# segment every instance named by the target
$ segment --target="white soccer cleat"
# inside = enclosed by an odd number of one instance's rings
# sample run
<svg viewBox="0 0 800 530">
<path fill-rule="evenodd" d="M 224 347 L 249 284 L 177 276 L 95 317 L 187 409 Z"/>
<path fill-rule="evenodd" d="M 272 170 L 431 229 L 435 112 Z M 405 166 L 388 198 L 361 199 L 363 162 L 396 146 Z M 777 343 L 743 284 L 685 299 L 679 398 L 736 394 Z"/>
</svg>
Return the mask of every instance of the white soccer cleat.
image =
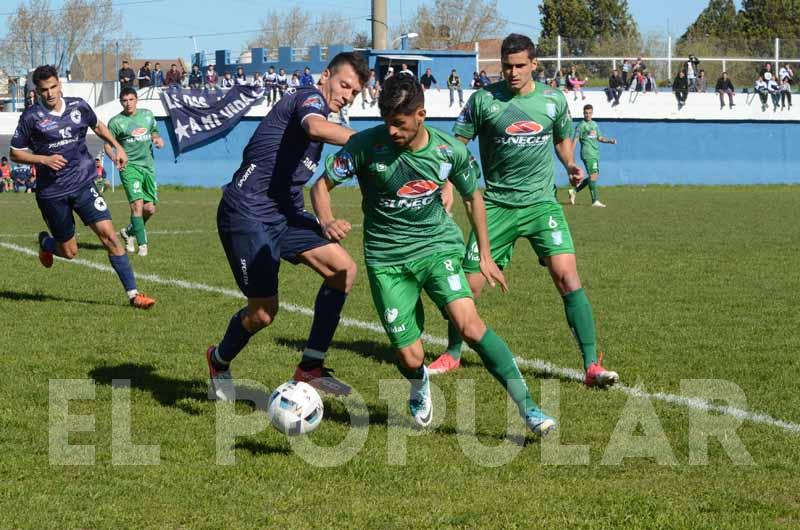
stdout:
<svg viewBox="0 0 800 530">
<path fill-rule="evenodd" d="M 432 417 L 433 407 L 429 383 L 429 372 L 423 364 L 423 378 L 419 380 L 411 381 L 411 390 L 408 403 L 410 412 L 419 427 L 428 427 L 432 421 Z"/>
<path fill-rule="evenodd" d="M 575 205 L 576 199 L 576 191 L 572 188 L 571 187 L 568 191 L 569 199 L 571 205 Z"/>
<path fill-rule="evenodd" d="M 597 200 L 592 203 L 593 208 L 594 207 L 597 207 L 604 208 L 607 206 L 598 200 Z"/>
<path fill-rule="evenodd" d="M 135 252 L 135 237 L 128 234 L 127 230 L 128 229 L 124 228 L 120 230 L 120 235 L 123 240 L 125 244 L 126 250 L 129 254 Z"/>
<path fill-rule="evenodd" d="M 224 370 L 217 370 L 212 363 L 212 357 L 216 350 L 216 346 L 211 345 L 206 352 L 206 357 L 210 376 L 211 388 L 217 400 L 231 402 L 236 401 L 235 392 L 235 388 L 232 375 L 230 369 Z"/>
<path fill-rule="evenodd" d="M 144 245 L 140 245 L 138 249 L 138 256 L 145 257 L 148 255 L 148 248 L 146 244 Z"/>
</svg>

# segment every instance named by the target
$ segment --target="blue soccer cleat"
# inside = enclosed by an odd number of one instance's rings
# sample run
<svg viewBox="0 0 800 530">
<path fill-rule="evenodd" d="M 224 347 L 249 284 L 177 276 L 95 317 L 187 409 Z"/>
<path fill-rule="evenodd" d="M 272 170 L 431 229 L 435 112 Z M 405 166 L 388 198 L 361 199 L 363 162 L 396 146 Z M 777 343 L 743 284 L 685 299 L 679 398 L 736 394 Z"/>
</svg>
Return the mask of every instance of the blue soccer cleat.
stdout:
<svg viewBox="0 0 800 530">
<path fill-rule="evenodd" d="M 535 434 L 542 437 L 555 430 L 557 425 L 555 420 L 545 414 L 536 407 L 531 408 L 525 413 L 524 418 L 527 427 Z"/>
<path fill-rule="evenodd" d="M 410 412 L 418 426 L 425 427 L 431 425 L 433 408 L 429 383 L 429 374 L 427 368 L 423 364 L 423 379 L 411 381 L 411 390 L 409 398 L 409 408 Z"/>
</svg>

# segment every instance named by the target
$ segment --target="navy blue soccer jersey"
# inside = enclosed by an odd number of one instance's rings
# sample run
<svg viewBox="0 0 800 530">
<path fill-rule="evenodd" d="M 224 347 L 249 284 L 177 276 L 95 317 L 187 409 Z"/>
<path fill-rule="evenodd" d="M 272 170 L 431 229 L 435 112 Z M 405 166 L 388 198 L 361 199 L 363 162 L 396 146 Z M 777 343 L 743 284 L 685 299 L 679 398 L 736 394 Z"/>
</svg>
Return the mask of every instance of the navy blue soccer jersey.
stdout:
<svg viewBox="0 0 800 530">
<path fill-rule="evenodd" d="M 11 142 L 12 149 L 30 149 L 34 154 L 47 156 L 57 154 L 63 156 L 68 163 L 59 172 L 41 164 L 37 164 L 37 196 L 41 198 L 53 198 L 67 195 L 80 189 L 94 180 L 95 170 L 94 160 L 88 151 L 85 139 L 89 127 L 95 128 L 98 119 L 87 102 L 80 98 L 72 97 L 63 97 L 64 106 L 61 114 L 51 111 L 40 103 L 35 104 L 22 114 Z"/>
<path fill-rule="evenodd" d="M 304 207 L 303 187 L 311 178 L 320 160 L 323 144 L 308 137 L 302 126 L 304 120 L 312 114 L 327 118 L 330 110 L 321 92 L 314 87 L 300 87 L 295 92 L 285 94 L 261 122 L 244 149 L 242 164 L 234 174 L 231 182 L 224 187 L 223 200 L 233 230 L 240 220 L 244 225 L 251 221 L 264 222 L 277 222 L 303 211 Z"/>
</svg>

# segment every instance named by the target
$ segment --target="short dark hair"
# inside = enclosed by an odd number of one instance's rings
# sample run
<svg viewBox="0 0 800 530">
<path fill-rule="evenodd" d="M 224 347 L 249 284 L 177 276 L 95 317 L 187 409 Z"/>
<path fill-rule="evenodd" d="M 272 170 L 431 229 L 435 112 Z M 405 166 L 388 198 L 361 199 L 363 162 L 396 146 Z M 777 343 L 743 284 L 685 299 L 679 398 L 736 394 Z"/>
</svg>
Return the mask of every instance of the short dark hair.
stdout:
<svg viewBox="0 0 800 530">
<path fill-rule="evenodd" d="M 0 162 L 7 162 L 8 160 L 6 156 L 2 156 L 2 158 L 0 158 Z"/>
<path fill-rule="evenodd" d="M 521 52 L 526 51 L 529 59 L 534 59 L 536 56 L 536 49 L 531 39 L 527 36 L 515 33 L 512 33 L 503 40 L 501 46 L 501 58 L 507 57 L 508 55 Z"/>
<path fill-rule="evenodd" d="M 593 106 L 590 104 L 585 104 L 583 108 L 584 111 L 589 110 L 593 110 Z"/>
<path fill-rule="evenodd" d="M 334 57 L 327 66 L 327 68 L 333 76 L 338 70 L 338 69 L 347 64 L 351 66 L 356 73 L 359 80 L 362 85 L 366 84 L 369 78 L 369 67 L 367 61 L 361 53 L 355 52 L 341 52 Z"/>
<path fill-rule="evenodd" d="M 385 117 L 396 114 L 410 115 L 420 108 L 424 106 L 424 91 L 422 86 L 416 78 L 408 75 L 401 76 L 393 76 L 386 80 L 379 96 L 378 104 L 381 116 Z"/>
<path fill-rule="evenodd" d="M 135 88 L 128 86 L 127 87 L 123 87 L 120 91 L 119 99 L 121 100 L 124 96 L 130 95 L 134 95 L 138 100 L 138 94 Z"/>
<path fill-rule="evenodd" d="M 127 64 L 128 62 L 128 60 L 123 59 L 122 62 L 122 64 Z"/>
<path fill-rule="evenodd" d="M 54 66 L 50 65 L 41 65 L 36 68 L 33 73 L 32 78 L 33 84 L 37 86 L 40 81 L 43 81 L 54 77 L 58 80 L 58 71 Z"/>
</svg>

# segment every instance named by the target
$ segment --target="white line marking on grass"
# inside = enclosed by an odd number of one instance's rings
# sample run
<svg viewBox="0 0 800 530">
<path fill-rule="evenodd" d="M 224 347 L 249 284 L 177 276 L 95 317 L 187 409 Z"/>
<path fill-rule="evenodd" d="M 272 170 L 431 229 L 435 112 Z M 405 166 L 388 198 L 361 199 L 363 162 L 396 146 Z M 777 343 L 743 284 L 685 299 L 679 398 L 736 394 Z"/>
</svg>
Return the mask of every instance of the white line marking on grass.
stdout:
<svg viewBox="0 0 800 530">
<path fill-rule="evenodd" d="M 650 393 L 639 387 L 631 387 L 619 384 L 611 388 L 626 394 L 660 401 L 688 408 L 719 413 L 753 423 L 770 425 L 795 434 L 800 434 L 800 425 L 774 418 L 767 414 L 749 411 L 733 407 L 716 405 L 705 400 L 660 392 Z M 136 274 L 137 279 L 159 284 L 218 294 L 240 299 L 245 298 L 238 290 L 216 287 L 200 283 L 171 278 L 165 278 L 152 274 Z M 541 359 L 525 359 L 517 357 L 517 363 L 533 372 L 560 377 L 582 382 L 584 375 L 581 370 L 559 367 Z M 384 335 L 384 327 L 377 323 L 342 317 L 340 324 L 348 327 L 370 331 Z M 105 272 L 114 272 L 111 266 L 78 258 L 71 260 L 56 259 L 61 262 L 70 263 Z M 286 311 L 307 316 L 313 316 L 313 309 L 285 302 L 280 302 L 280 308 Z M 38 256 L 38 252 L 32 249 L 0 241 L 0 247 L 31 256 Z M 447 339 L 423 333 L 422 339 L 427 343 L 447 347 Z"/>
</svg>

